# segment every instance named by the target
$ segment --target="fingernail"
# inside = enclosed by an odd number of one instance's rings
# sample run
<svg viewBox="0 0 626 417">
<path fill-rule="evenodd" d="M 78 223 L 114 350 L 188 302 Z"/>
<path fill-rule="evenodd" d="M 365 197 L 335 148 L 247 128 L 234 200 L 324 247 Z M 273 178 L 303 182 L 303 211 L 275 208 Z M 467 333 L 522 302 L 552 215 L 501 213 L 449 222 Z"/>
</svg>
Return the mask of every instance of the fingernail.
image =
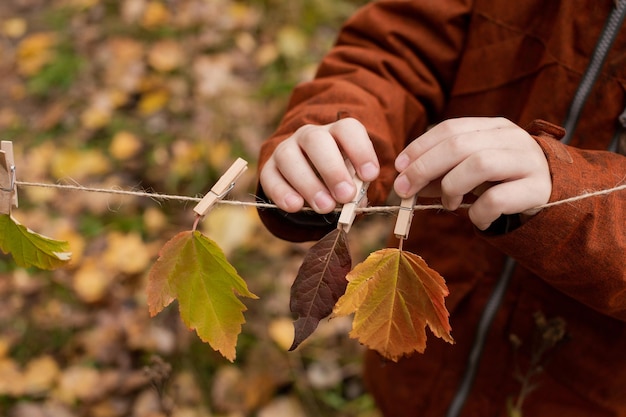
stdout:
<svg viewBox="0 0 626 417">
<path fill-rule="evenodd" d="M 376 165 L 370 162 L 367 162 L 361 166 L 361 174 L 363 179 L 366 180 L 372 180 L 376 178 L 378 174 L 379 169 Z"/>
<path fill-rule="evenodd" d="M 344 202 L 349 201 L 353 198 L 355 194 L 355 190 L 354 186 L 349 183 L 345 181 L 335 186 L 334 190 L 337 200 Z"/>
<path fill-rule="evenodd" d="M 409 165 L 410 161 L 409 157 L 405 154 L 400 154 L 396 159 L 395 163 L 395 167 L 398 171 L 402 171 L 406 169 Z"/>
<path fill-rule="evenodd" d="M 405 175 L 401 175 L 395 180 L 394 187 L 396 193 L 402 197 L 408 195 L 411 185 L 408 179 Z"/>
<path fill-rule="evenodd" d="M 301 207 L 303 203 L 302 199 L 299 195 L 291 193 L 289 193 L 284 196 L 284 200 L 283 201 L 285 206 L 291 209 L 299 208 Z"/>
<path fill-rule="evenodd" d="M 328 212 L 326 211 L 330 210 L 335 207 L 336 204 L 334 199 L 325 191 L 320 191 L 316 193 L 313 199 L 313 203 L 319 211 Z"/>
</svg>

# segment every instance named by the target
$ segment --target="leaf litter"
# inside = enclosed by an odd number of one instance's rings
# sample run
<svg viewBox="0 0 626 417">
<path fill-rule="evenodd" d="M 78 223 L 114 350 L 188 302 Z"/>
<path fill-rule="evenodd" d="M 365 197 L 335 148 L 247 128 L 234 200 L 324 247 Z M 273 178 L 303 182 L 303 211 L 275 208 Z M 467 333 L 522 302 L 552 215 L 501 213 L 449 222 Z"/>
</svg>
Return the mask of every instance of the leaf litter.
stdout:
<svg viewBox="0 0 626 417">
<path fill-rule="evenodd" d="M 190 222 L 189 206 L 129 198 L 20 187 L 21 203 L 16 215 L 34 231 L 69 242 L 73 260 L 64 268 L 49 272 L 18 268 L 9 257 L 0 256 L 0 372 L 15 383 L 0 386 L 0 414 L 15 417 L 42 415 L 61 417 L 85 415 L 113 416 L 264 415 L 279 416 L 292 410 L 304 410 L 305 415 L 373 416 L 377 414 L 362 387 L 348 395 L 342 392 L 345 380 L 357 381 L 362 346 L 345 337 L 349 320 L 322 321 L 313 335 L 295 352 L 285 353 L 285 326 L 276 326 L 290 317 L 288 291 L 307 247 L 279 242 L 265 231 L 257 219 L 240 223 L 249 233 L 237 233 L 242 247 L 229 249 L 229 259 L 261 299 L 248 304 L 234 366 L 197 339 L 171 307 L 150 319 L 145 294 L 147 280 L 146 256 L 155 261 L 160 247 Z M 184 0 L 177 2 L 134 0 L 107 2 L 100 0 L 23 0 L 0 3 L 0 15 L 7 17 L 0 29 L 6 40 L 0 44 L 2 82 L 0 86 L 0 135 L 14 142 L 19 180 L 64 183 L 153 191 L 192 196 L 203 192 L 223 171 L 225 162 L 238 155 L 254 161 L 263 138 L 270 134 L 287 101 L 290 87 L 310 76 L 321 55 L 333 42 L 337 28 L 361 1 L 302 1 L 279 3 L 253 2 Z M 235 379 L 246 388 L 219 393 L 217 373 L 232 366 L 242 371 Z M 364 239 L 350 246 L 356 260 L 385 238 L 363 226 Z M 342 380 L 335 385 L 312 385 L 308 375 L 335 366 Z M 254 192 L 254 179 L 240 182 L 231 198 L 246 199 Z M 228 241 L 220 229 L 210 227 L 206 235 L 218 241 Z M 217 397 L 235 393 L 243 409 Z M 211 80 L 195 72 L 194 64 L 211 69 Z M 296 28 L 298 40 L 291 46 L 285 36 Z M 254 386 L 264 385 L 263 395 L 254 396 Z M 339 352 L 331 362 L 325 358 L 333 351 Z M 167 372 L 158 372 L 165 364 L 172 368 Z"/>
</svg>

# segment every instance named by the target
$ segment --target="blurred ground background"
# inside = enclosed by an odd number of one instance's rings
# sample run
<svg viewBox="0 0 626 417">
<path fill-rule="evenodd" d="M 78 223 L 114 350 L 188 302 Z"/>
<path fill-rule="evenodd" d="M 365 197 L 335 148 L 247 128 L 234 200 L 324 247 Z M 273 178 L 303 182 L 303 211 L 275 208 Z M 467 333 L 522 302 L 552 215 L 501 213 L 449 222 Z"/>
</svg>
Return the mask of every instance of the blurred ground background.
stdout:
<svg viewBox="0 0 626 417">
<path fill-rule="evenodd" d="M 288 291 L 309 244 L 293 244 L 277 240 L 261 227 L 255 209 L 221 206 L 202 222 L 202 230 L 220 245 L 259 300 L 244 300 L 248 308 L 235 363 L 226 361 L 181 324 L 175 303 L 154 318 L 149 318 L 145 301 L 146 274 L 163 244 L 178 232 L 192 228 L 191 204 L 20 186 L 20 206 L 13 215 L 33 230 L 70 243 L 74 257 L 69 268 L 48 272 L 16 268 L 10 257 L 0 255 L 0 415 L 14 417 L 106 417 L 303 416 L 378 417 L 360 379 L 361 347 L 347 336 L 351 321 L 340 319 L 322 323 L 316 334 L 295 352 L 285 352 L 292 341 Z M 256 181 L 256 157 L 261 142 L 275 127 L 294 84 L 311 77 L 322 54 L 330 48 L 341 23 L 365 0 L 13 0 L 0 2 L 0 139 L 14 141 L 19 180 L 150 191 L 189 196 L 202 196 L 237 157 L 244 157 L 251 167 L 228 197 L 252 202 Z M 381 247 L 390 226 L 385 216 L 371 216 L 349 233 L 354 262 Z"/>
</svg>

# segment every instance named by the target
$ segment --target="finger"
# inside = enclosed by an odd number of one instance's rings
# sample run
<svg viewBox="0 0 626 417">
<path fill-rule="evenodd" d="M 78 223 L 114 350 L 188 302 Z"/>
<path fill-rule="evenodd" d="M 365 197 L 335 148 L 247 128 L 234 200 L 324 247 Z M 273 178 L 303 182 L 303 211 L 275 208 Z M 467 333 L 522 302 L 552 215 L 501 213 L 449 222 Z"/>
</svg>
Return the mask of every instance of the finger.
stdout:
<svg viewBox="0 0 626 417">
<path fill-rule="evenodd" d="M 485 230 L 499 217 L 504 214 L 514 214 L 521 213 L 542 204 L 542 202 L 535 188 L 533 179 L 525 178 L 525 179 L 497 184 L 487 190 L 473 203 L 468 212 L 470 219 L 475 226 L 481 230 Z"/>
<path fill-rule="evenodd" d="M 333 210 L 336 206 L 336 202 L 326 187 L 319 178 L 311 166 L 309 161 L 298 146 L 278 146 L 273 155 L 278 171 L 284 179 L 297 193 L 303 197 L 316 212 L 324 214 Z"/>
<path fill-rule="evenodd" d="M 347 157 L 355 168 L 360 178 L 369 183 L 378 177 L 380 170 L 379 162 L 372 142 L 365 128 L 360 122 L 353 118 L 346 118 L 329 125 L 329 132 L 339 144 Z"/>
<path fill-rule="evenodd" d="M 464 133 L 451 137 L 431 148 L 410 164 L 396 179 L 394 186 L 397 193 L 402 197 L 413 195 L 432 181 L 443 176 L 471 155 L 484 149 L 497 148 L 502 147 L 502 132 L 497 130 L 488 130 L 490 131 Z M 480 140 L 476 140 L 478 134 Z"/>
<path fill-rule="evenodd" d="M 412 162 L 437 145 L 451 138 L 470 133 L 475 133 L 498 129 L 508 128 L 514 126 L 510 121 L 504 118 L 497 117 L 493 118 L 481 117 L 463 117 L 465 118 L 449 119 L 444 121 L 436 125 L 419 137 L 411 142 L 396 158 L 396 169 L 400 172 L 404 171 L 408 166 Z"/>
<path fill-rule="evenodd" d="M 269 159 L 263 168 L 259 176 L 260 183 L 267 197 L 280 208 L 287 212 L 293 213 L 302 209 L 304 204 L 304 199 L 284 178 L 277 169 L 273 160 Z"/>
<path fill-rule="evenodd" d="M 351 201 L 356 193 L 356 188 L 348 171 L 342 154 L 334 137 L 325 129 L 312 126 L 310 128 L 299 130 L 297 138 L 298 144 L 317 172 L 335 200 L 341 203 L 345 203 Z M 284 160 L 284 165 L 294 164 L 292 159 Z M 278 165 L 282 167 L 283 163 Z"/>
<path fill-rule="evenodd" d="M 496 182 L 522 178 L 529 174 L 527 165 L 522 162 L 526 159 L 520 157 L 519 153 L 506 150 L 487 149 L 473 153 L 448 172 L 441 180 L 442 203 L 450 210 L 455 210 L 461 203 L 463 196 L 484 184 L 490 182 Z"/>
</svg>

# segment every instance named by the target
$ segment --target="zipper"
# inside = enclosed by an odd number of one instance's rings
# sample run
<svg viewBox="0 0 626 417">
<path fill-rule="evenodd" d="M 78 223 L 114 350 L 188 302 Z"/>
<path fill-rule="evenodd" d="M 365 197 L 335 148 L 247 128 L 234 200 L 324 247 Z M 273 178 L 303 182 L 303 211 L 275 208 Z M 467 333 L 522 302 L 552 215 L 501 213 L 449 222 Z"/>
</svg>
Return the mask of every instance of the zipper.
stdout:
<svg viewBox="0 0 626 417">
<path fill-rule="evenodd" d="M 481 360 L 486 338 L 494 318 L 500 306 L 509 283 L 515 269 L 516 263 L 513 258 L 507 257 L 497 283 L 485 306 L 476 329 L 474 341 L 468 359 L 466 369 L 456 393 L 452 400 L 445 416 L 450 417 L 458 417 L 462 411 L 470 392 Z M 588 66 L 583 76 L 572 101 L 563 125 L 567 132 L 560 142 L 567 144 L 571 141 L 574 132 L 581 112 L 603 65 L 610 49 L 618 34 L 626 15 L 626 0 L 618 0 L 606 22 Z M 619 118 L 621 124 L 608 150 L 615 151 L 620 133 L 626 129 L 626 108 Z"/>
</svg>

